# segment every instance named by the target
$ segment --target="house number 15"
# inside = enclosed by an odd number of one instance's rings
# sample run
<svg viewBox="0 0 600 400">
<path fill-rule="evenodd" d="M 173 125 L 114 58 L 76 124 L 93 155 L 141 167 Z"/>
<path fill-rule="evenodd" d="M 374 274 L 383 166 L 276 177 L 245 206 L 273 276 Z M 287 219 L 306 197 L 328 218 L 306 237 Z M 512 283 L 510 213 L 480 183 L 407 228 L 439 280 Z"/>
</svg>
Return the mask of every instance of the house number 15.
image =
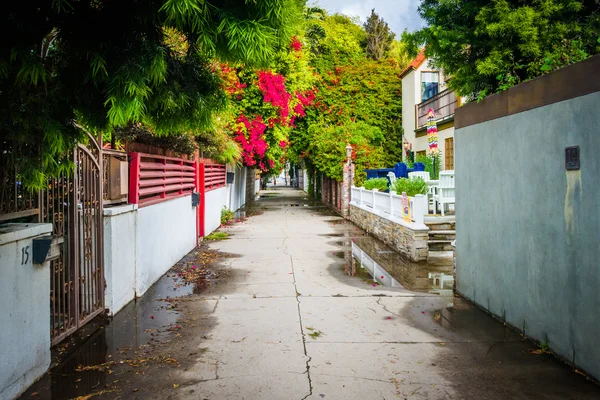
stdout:
<svg viewBox="0 0 600 400">
<path fill-rule="evenodd" d="M 22 260 L 21 265 L 26 265 L 29 259 L 29 247 L 31 246 L 26 246 L 22 247 Z"/>
</svg>

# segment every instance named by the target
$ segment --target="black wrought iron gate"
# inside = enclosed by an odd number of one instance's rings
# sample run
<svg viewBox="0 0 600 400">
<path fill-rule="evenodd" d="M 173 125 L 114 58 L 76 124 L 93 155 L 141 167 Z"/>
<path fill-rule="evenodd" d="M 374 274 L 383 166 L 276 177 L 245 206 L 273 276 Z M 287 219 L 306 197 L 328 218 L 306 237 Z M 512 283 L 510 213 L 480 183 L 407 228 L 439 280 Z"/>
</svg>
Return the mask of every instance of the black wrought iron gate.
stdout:
<svg viewBox="0 0 600 400">
<path fill-rule="evenodd" d="M 54 240 L 59 244 L 61 250 L 59 257 L 51 262 L 51 296 L 50 300 L 51 314 L 51 337 L 53 345 L 59 342 L 104 310 L 103 238 L 103 226 L 102 181 L 103 177 L 101 145 L 88 133 L 88 145 L 79 144 L 74 152 L 73 159 L 75 166 L 73 173 L 68 176 L 53 179 L 41 196 L 40 213 L 41 222 L 52 223 Z"/>
</svg>

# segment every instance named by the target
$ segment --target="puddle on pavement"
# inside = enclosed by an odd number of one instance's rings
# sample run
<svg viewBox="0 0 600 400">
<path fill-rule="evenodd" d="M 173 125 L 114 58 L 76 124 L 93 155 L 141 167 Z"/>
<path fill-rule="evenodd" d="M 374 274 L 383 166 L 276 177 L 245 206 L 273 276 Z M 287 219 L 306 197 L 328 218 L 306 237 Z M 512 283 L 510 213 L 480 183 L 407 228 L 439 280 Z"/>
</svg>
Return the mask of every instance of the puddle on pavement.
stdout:
<svg viewBox="0 0 600 400">
<path fill-rule="evenodd" d="M 127 305 L 113 317 L 102 322 L 103 326 L 87 326 L 62 342 L 53 349 L 53 368 L 23 394 L 20 399 L 40 399 L 45 400 L 72 399 L 102 390 L 119 379 L 118 374 L 111 374 L 110 364 L 122 360 L 141 360 L 147 358 L 156 346 L 165 342 L 181 328 L 177 323 L 180 314 L 178 310 L 178 300 L 193 293 L 194 285 L 188 285 L 175 274 L 167 273 L 141 297 Z M 81 370 L 83 367 L 94 367 L 89 370 Z M 100 369 L 101 364 L 107 365 Z"/>
<path fill-rule="evenodd" d="M 332 252 L 333 257 L 344 261 L 341 268 L 346 275 L 353 276 L 373 285 L 395 288 L 403 288 L 414 291 L 433 293 L 452 296 L 453 276 L 452 266 L 437 266 L 431 265 L 424 261 L 420 262 L 414 262 L 393 250 L 382 242 L 369 236 L 351 238 L 348 249 L 348 241 L 339 241 L 335 243 L 344 250 Z"/>
</svg>

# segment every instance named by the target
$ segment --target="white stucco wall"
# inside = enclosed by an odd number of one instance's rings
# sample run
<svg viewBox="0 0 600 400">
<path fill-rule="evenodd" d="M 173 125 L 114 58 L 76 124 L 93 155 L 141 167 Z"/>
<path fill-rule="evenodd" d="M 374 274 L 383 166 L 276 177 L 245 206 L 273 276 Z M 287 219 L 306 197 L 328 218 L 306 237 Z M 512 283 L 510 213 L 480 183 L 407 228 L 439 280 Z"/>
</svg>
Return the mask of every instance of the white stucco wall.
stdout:
<svg viewBox="0 0 600 400">
<path fill-rule="evenodd" d="M 303 190 L 306 192 L 308 192 L 308 188 L 309 184 L 308 179 L 308 175 L 306 170 L 303 170 L 304 179 L 303 184 Z"/>
<path fill-rule="evenodd" d="M 137 260 L 136 241 L 137 205 L 124 205 L 104 209 L 104 258 L 106 287 L 105 294 L 105 306 L 109 311 L 109 315 L 114 315 L 129 302 L 135 298 L 136 290 L 136 272 Z"/>
<path fill-rule="evenodd" d="M 228 205 L 227 192 L 227 187 L 224 187 L 206 192 L 205 197 L 205 219 L 204 223 L 205 229 L 205 235 L 208 235 L 219 227 L 221 224 L 220 220 L 221 216 L 221 212 L 224 207 Z"/>
<path fill-rule="evenodd" d="M 235 211 L 243 207 L 246 201 L 245 196 L 246 198 L 245 188 L 246 190 L 246 168 L 237 166 L 237 167 L 227 165 L 227 172 L 234 172 L 234 182 L 227 185 L 227 192 L 226 196 L 227 202 L 227 206 L 230 210 Z"/>
<path fill-rule="evenodd" d="M 186 254 L 196 246 L 196 209 L 192 207 L 191 196 L 187 196 L 140 208 L 137 212 L 136 240 L 137 252 L 136 285 L 136 295 L 140 296 L 168 270 Z M 226 191 L 223 187 L 223 196 Z"/>
<path fill-rule="evenodd" d="M 3 310 L 0 314 L 0 399 L 13 399 L 24 391 L 41 376 L 45 373 L 50 363 L 50 309 L 49 305 L 50 293 L 50 263 L 39 265 L 32 263 L 32 238 L 50 234 L 52 230 L 52 224 L 12 224 L 3 226 L 0 231 L 0 300 Z M 27 256 L 22 249 L 26 249 Z"/>
</svg>

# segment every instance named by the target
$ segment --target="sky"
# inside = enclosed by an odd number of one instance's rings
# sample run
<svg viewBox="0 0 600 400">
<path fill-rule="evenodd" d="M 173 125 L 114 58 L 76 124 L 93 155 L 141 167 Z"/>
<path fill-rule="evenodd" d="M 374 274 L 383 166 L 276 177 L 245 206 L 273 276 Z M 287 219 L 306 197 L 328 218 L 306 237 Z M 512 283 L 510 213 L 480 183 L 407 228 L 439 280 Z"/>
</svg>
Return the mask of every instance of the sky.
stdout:
<svg viewBox="0 0 600 400">
<path fill-rule="evenodd" d="M 412 31 L 420 28 L 423 22 L 417 13 L 417 10 L 420 0 L 315 0 L 307 2 L 310 4 L 316 4 L 325 9 L 332 12 L 342 13 L 351 16 L 357 16 L 364 22 L 373 8 L 389 25 L 392 31 L 399 37 L 405 29 Z"/>
</svg>

